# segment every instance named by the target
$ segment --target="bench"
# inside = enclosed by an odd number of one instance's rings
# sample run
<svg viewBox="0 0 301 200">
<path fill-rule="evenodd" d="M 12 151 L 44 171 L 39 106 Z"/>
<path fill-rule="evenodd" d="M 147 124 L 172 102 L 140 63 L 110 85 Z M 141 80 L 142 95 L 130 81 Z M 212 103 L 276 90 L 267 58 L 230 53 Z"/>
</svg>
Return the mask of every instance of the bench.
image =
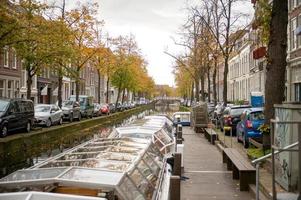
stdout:
<svg viewBox="0 0 301 200">
<path fill-rule="evenodd" d="M 225 148 L 223 151 L 223 163 L 227 163 L 227 169 L 233 171 L 233 179 L 239 179 L 240 183 L 240 191 L 247 191 L 249 186 L 247 185 L 251 184 L 255 184 L 256 176 L 256 169 L 239 153 L 236 149 L 230 148 Z"/>
<path fill-rule="evenodd" d="M 218 134 L 211 128 L 205 128 L 205 137 L 210 143 L 214 145 L 216 140 L 218 140 Z"/>
</svg>

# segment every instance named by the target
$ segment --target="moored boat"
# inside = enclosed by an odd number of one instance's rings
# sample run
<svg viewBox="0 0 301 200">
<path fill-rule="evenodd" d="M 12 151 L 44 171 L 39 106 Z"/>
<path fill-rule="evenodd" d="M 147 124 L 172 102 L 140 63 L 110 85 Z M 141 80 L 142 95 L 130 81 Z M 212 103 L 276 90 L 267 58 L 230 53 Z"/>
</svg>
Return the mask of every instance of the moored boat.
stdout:
<svg viewBox="0 0 301 200">
<path fill-rule="evenodd" d="M 1 191 L 5 193 L 0 194 L 0 199 L 6 200 L 13 199 L 19 200 L 32 199 L 51 199 L 62 200 L 67 199 L 134 200 L 167 200 L 169 197 L 169 186 L 170 166 L 166 163 L 166 159 L 174 150 L 174 139 L 172 134 L 171 121 L 167 118 L 163 116 L 146 117 L 145 122 L 140 126 L 135 126 L 121 127 L 114 130 L 109 138 L 96 138 L 86 142 L 56 156 L 48 159 L 30 168 L 17 171 L 1 179 L 0 184 Z"/>
</svg>

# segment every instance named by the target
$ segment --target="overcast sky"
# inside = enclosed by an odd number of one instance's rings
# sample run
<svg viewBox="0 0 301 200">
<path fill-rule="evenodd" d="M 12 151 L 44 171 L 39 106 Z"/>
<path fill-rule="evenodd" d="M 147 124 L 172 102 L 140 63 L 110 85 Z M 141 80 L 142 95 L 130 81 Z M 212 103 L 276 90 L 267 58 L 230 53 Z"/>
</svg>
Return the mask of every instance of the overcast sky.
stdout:
<svg viewBox="0 0 301 200">
<path fill-rule="evenodd" d="M 179 38 L 180 27 L 185 23 L 187 15 L 186 8 L 188 3 L 201 1 L 199 0 L 82 0 L 78 1 L 70 0 L 65 1 L 70 5 L 75 6 L 80 2 L 97 2 L 99 5 L 99 18 L 105 21 L 104 29 L 104 33 L 107 32 L 112 37 L 116 37 L 120 35 L 126 35 L 133 34 L 143 55 L 148 63 L 148 72 L 154 79 L 157 84 L 167 84 L 174 87 L 174 77 L 172 73 L 174 63 L 174 59 L 164 53 L 165 50 L 174 55 L 177 55 L 183 49 L 179 46 L 175 45 L 172 38 Z M 239 11 L 243 10 L 251 14 L 254 12 L 251 2 L 251 0 L 244 0 L 244 3 L 238 6 L 237 10 Z M 47 1 L 61 2 L 58 0 L 43 0 Z"/>
<path fill-rule="evenodd" d="M 173 59 L 164 53 L 168 46 L 168 51 L 173 52 L 177 52 L 180 47 L 175 46 L 171 37 L 177 37 L 176 33 L 179 29 L 180 25 L 185 22 L 185 13 L 183 10 L 186 4 L 186 0 L 103 0 L 99 2 L 100 8 L 100 16 L 105 22 L 104 30 L 108 31 L 111 36 L 125 35 L 132 33 L 136 38 L 138 45 L 149 64 L 148 65 L 148 72 L 154 79 L 157 84 L 168 84 L 173 87 L 174 83 L 174 78 L 172 72 Z"/>
</svg>

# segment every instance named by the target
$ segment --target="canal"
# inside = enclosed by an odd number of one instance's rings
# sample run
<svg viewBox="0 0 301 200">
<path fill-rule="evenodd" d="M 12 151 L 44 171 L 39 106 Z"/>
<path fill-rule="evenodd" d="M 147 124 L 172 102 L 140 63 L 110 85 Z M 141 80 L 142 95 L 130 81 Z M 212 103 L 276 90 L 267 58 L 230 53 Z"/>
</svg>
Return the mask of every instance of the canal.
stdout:
<svg viewBox="0 0 301 200">
<path fill-rule="evenodd" d="M 70 124 L 66 124 L 61 127 L 57 126 L 52 128 L 34 132 L 29 134 L 16 134 L 0 140 L 0 178 L 5 176 L 17 170 L 30 167 L 52 156 L 54 156 L 79 144 L 91 139 L 95 137 L 99 137 L 103 138 L 107 137 L 113 128 L 126 125 L 131 123 L 138 119 L 150 114 L 153 113 L 153 105 L 149 105 L 114 114 L 108 116 L 92 119 Z"/>
</svg>

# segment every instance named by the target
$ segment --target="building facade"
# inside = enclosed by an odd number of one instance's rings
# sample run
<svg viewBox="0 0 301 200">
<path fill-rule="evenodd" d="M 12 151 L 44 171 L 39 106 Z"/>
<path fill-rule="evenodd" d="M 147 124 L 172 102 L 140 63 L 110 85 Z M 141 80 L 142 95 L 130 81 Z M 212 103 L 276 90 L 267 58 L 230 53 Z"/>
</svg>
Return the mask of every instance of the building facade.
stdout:
<svg viewBox="0 0 301 200">
<path fill-rule="evenodd" d="M 297 0 L 290 0 L 289 3 L 288 26 L 288 40 L 287 59 L 287 63 L 286 84 L 286 101 L 292 101 L 301 102 L 301 1 Z"/>
<path fill-rule="evenodd" d="M 9 47 L 5 47 L 2 49 L 0 49 L 0 97 L 13 98 L 20 98 L 21 96 L 20 92 L 21 74 L 22 66 L 21 59 L 17 57 L 16 51 L 13 48 Z"/>
<path fill-rule="evenodd" d="M 239 40 L 236 41 L 236 42 L 233 54 L 231 58 L 229 61 L 229 72 L 227 81 L 227 85 L 228 99 L 233 102 L 238 100 L 241 101 L 249 101 L 250 99 L 250 68 L 252 68 L 250 60 L 251 54 L 251 49 L 250 34 L 248 30 Z"/>
</svg>

